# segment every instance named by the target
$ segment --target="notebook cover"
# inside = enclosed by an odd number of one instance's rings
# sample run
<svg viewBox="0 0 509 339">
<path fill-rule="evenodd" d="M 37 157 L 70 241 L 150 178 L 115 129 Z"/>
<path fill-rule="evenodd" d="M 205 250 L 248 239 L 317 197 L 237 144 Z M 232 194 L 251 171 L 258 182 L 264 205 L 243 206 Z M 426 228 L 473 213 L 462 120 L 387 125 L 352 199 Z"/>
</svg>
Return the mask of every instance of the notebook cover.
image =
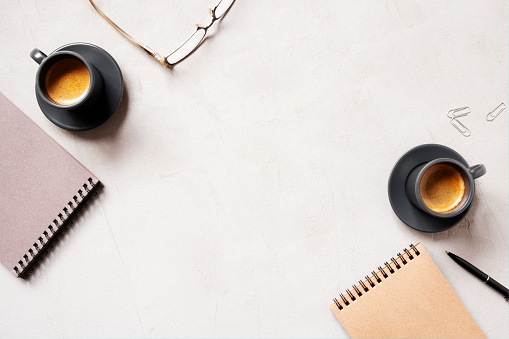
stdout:
<svg viewBox="0 0 509 339">
<path fill-rule="evenodd" d="M 23 113 L 2 95 L 0 95 L 0 262 L 14 274 L 19 277 L 46 245 L 50 239 L 69 218 L 73 212 L 86 198 L 95 185 L 99 183 L 96 177 L 77 161 Z"/>
<path fill-rule="evenodd" d="M 485 338 L 484 334 L 424 247 L 420 242 L 416 247 L 420 254 L 410 260 L 406 252 L 394 260 L 402 267 L 398 270 L 393 262 L 388 264 L 395 270 L 391 275 L 386 266 L 382 267 L 387 274 L 386 280 L 379 271 L 375 272 L 380 278 L 380 284 L 372 274 L 370 278 L 376 285 L 372 288 L 367 279 L 363 281 L 369 291 L 365 292 L 361 284 L 357 285 L 363 296 L 358 296 L 355 290 L 351 292 L 357 300 L 353 301 L 348 294 L 345 298 L 349 303 L 347 307 L 341 298 L 330 306 L 331 309 L 352 338 Z M 408 263 L 403 265 L 401 257 Z M 413 254 L 413 250 L 409 249 L 409 253 Z M 338 306 L 344 307 L 341 311 Z"/>
</svg>

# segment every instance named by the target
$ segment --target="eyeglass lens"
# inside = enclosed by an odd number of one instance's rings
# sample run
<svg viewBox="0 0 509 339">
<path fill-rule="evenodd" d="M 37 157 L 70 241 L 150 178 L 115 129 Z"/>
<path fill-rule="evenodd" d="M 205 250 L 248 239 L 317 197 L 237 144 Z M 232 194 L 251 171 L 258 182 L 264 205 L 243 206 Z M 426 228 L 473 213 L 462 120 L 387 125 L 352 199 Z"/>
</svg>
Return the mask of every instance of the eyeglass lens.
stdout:
<svg viewBox="0 0 509 339">
<path fill-rule="evenodd" d="M 166 57 L 166 61 L 171 65 L 173 65 L 181 61 L 191 54 L 201 43 L 206 36 L 207 30 L 202 28 L 198 28 L 189 38 L 185 40 L 183 44 L 179 47 L 176 50 Z M 214 15 L 216 20 L 221 19 L 228 10 L 231 7 L 235 0 L 221 0 L 214 10 Z M 212 24 L 214 19 L 210 18 L 210 22 L 202 26 L 208 27 Z"/>
<path fill-rule="evenodd" d="M 220 19 L 228 10 L 232 5 L 235 0 L 222 0 L 217 6 L 215 10 L 215 15 L 217 19 Z"/>
<path fill-rule="evenodd" d="M 171 65 L 175 64 L 181 61 L 189 55 L 198 47 L 205 37 L 206 33 L 206 29 L 197 29 L 185 42 L 172 53 L 166 57 L 166 61 Z"/>
</svg>

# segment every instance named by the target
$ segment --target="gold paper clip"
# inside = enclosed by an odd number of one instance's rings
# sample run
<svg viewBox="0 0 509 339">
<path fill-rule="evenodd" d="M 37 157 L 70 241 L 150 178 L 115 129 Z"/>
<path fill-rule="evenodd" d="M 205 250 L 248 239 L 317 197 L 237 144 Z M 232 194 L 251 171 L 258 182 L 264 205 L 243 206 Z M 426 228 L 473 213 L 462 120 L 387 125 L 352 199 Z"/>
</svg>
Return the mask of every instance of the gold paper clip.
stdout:
<svg viewBox="0 0 509 339">
<path fill-rule="evenodd" d="M 507 106 L 503 103 L 502 103 L 493 110 L 487 114 L 486 119 L 488 121 L 493 121 L 506 107 Z"/>
<path fill-rule="evenodd" d="M 449 111 L 447 115 L 450 119 L 454 119 L 460 117 L 468 115 L 471 111 L 469 107 L 462 107 L 454 109 L 453 109 Z"/>
<path fill-rule="evenodd" d="M 459 121 L 460 120 L 455 119 L 451 119 L 450 123 L 464 136 L 468 138 L 471 134 L 470 130 Z"/>
</svg>

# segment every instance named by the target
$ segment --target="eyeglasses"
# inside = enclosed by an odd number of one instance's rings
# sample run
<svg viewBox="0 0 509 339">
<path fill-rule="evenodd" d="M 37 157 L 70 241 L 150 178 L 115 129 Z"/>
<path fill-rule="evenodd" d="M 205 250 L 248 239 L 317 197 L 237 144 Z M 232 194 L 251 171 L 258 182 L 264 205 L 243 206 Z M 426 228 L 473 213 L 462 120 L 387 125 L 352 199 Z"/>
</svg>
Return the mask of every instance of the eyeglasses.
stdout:
<svg viewBox="0 0 509 339">
<path fill-rule="evenodd" d="M 208 30 L 216 21 L 221 19 L 228 11 L 235 1 L 236 0 L 220 0 L 218 4 L 212 9 L 209 8 L 210 21 L 204 25 L 197 24 L 194 32 L 175 50 L 165 57 L 162 57 L 159 53 L 147 46 L 140 43 L 116 24 L 99 9 L 93 0 L 88 0 L 98 13 L 112 25 L 129 40 L 141 48 L 165 66 L 170 68 L 185 59 L 199 47 L 207 35 Z"/>
</svg>

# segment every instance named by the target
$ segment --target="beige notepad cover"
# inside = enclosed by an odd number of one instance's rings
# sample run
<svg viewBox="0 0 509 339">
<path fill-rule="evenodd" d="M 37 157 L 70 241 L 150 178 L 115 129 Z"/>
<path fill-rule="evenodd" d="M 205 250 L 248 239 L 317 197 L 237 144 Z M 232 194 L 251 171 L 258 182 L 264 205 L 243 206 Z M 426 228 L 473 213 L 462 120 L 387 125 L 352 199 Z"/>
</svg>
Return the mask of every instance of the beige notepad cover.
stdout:
<svg viewBox="0 0 509 339">
<path fill-rule="evenodd" d="M 0 262 L 16 276 L 23 276 L 40 255 L 65 223 L 75 215 L 74 211 L 82 207 L 90 198 L 90 194 L 100 181 L 93 175 L 6 98 L 0 94 Z"/>
<path fill-rule="evenodd" d="M 352 338 L 485 338 L 484 334 L 426 250 L 422 244 L 418 244 L 403 252 L 387 265 L 382 266 L 382 271 L 378 270 L 364 280 L 355 285 L 356 289 L 349 290 L 332 304 L 330 308 Z M 396 263 L 400 266 L 398 270 Z M 385 279 L 383 272 L 387 275 Z M 380 279 L 378 283 L 376 276 Z M 390 272 L 390 267 L 394 273 Z"/>
</svg>

